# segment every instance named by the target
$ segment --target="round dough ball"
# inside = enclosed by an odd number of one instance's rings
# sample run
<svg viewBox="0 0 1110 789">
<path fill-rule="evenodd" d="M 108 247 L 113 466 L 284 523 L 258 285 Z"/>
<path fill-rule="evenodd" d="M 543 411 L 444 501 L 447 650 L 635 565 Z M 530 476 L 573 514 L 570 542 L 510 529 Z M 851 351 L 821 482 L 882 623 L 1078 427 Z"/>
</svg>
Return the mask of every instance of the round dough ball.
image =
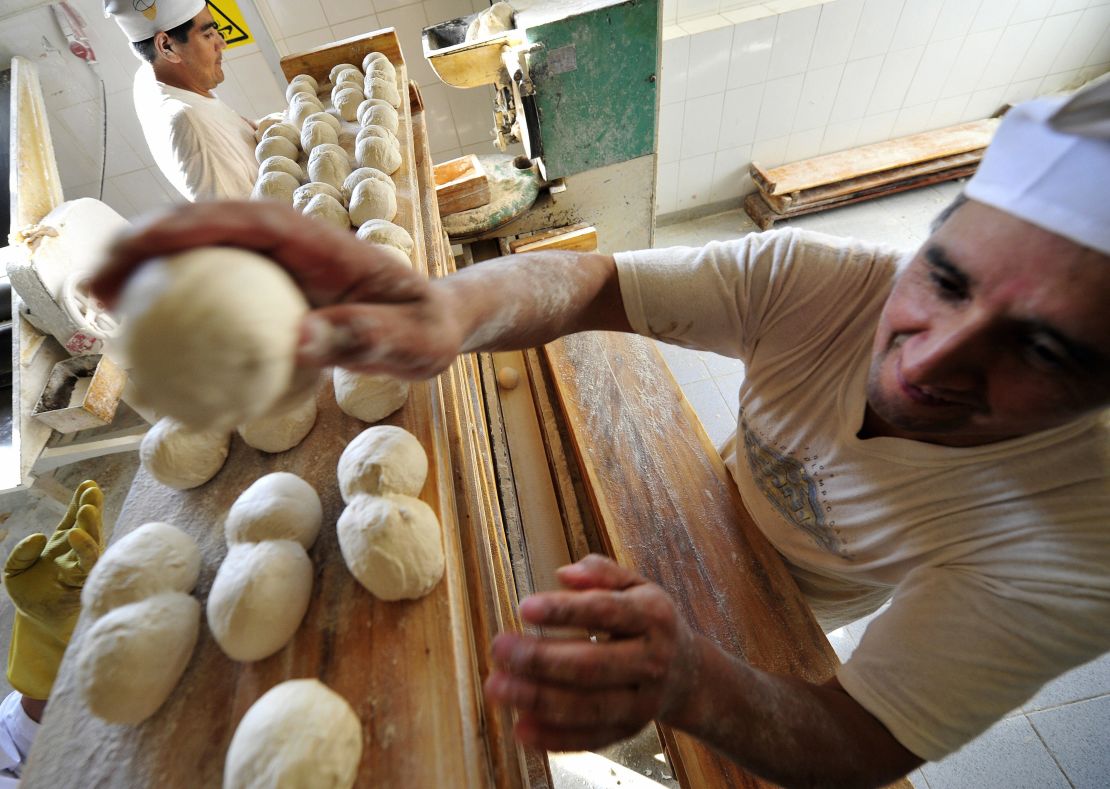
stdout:
<svg viewBox="0 0 1110 789">
<path fill-rule="evenodd" d="M 179 490 L 191 489 L 205 483 L 217 474 L 224 464 L 229 451 L 230 435 L 226 430 L 193 430 L 175 419 L 164 417 L 148 430 L 141 443 L 139 452 L 142 465 L 156 480 L 169 487 Z"/>
<path fill-rule="evenodd" d="M 311 199 L 321 194 L 329 196 L 342 204 L 346 203 L 342 196 L 341 192 L 333 186 L 329 184 L 321 182 L 310 182 L 303 185 L 293 192 L 293 207 L 300 211 L 304 211 Z"/>
<path fill-rule="evenodd" d="M 324 111 L 323 104 L 314 96 L 307 94 L 297 94 L 290 103 L 289 112 L 289 122 L 299 130 L 307 118 L 313 114 Z"/>
<path fill-rule="evenodd" d="M 255 200 L 268 199 L 291 204 L 294 192 L 300 185 L 298 179 L 286 172 L 268 172 L 260 175 L 254 186 L 250 197 Z"/>
<path fill-rule="evenodd" d="M 363 72 L 357 67 L 353 65 L 349 65 L 334 73 L 331 79 L 334 85 L 344 82 L 352 82 L 359 85 L 363 80 L 364 76 Z"/>
<path fill-rule="evenodd" d="M 347 445 L 338 461 L 337 476 L 343 501 L 348 504 L 358 495 L 382 495 L 390 492 L 417 497 L 427 479 L 428 466 L 427 454 L 416 437 L 402 428 L 388 425 L 378 425 L 364 430 Z"/>
<path fill-rule="evenodd" d="M 369 178 L 373 178 L 381 181 L 395 190 L 395 184 L 390 176 L 375 168 L 361 167 L 352 171 L 343 182 L 342 189 L 342 193 L 346 202 L 349 203 L 354 189 L 360 182 Z"/>
<path fill-rule="evenodd" d="M 329 184 L 339 190 L 352 169 L 347 152 L 337 145 L 324 143 L 313 148 L 308 158 L 308 173 L 312 181 L 323 182 Z"/>
<path fill-rule="evenodd" d="M 363 95 L 363 91 L 356 86 L 339 88 L 333 95 L 333 102 L 337 111 L 344 120 L 351 121 L 356 120 L 357 108 L 366 97 Z"/>
<path fill-rule="evenodd" d="M 303 181 L 305 177 L 304 171 L 300 164 L 296 161 L 288 157 L 282 156 L 271 156 L 262 162 L 259 169 L 259 177 L 272 172 L 283 172 L 292 176 L 297 179 L 299 183 Z"/>
<path fill-rule="evenodd" d="M 399 127 L 399 116 L 396 110 L 387 102 L 381 99 L 371 98 L 364 101 L 359 105 L 356 115 L 359 125 L 375 125 L 383 127 L 396 134 Z"/>
<path fill-rule="evenodd" d="M 320 194 L 311 198 L 303 211 L 304 215 L 314 217 L 333 225 L 338 229 L 349 230 L 351 226 L 350 219 L 347 209 L 337 199 L 325 194 Z"/>
<path fill-rule="evenodd" d="M 337 534 L 342 555 L 351 573 L 367 590 L 380 599 L 389 601 L 418 598 L 428 593 L 442 577 L 445 565 L 440 526 L 435 512 L 420 499 L 398 494 L 389 494 L 382 496 L 357 495 L 345 508 L 337 523 Z"/>
<path fill-rule="evenodd" d="M 378 422 L 400 409 L 407 402 L 410 386 L 407 381 L 387 376 L 376 376 L 359 373 L 337 367 L 333 371 L 333 382 L 337 404 L 347 414 L 367 423 Z"/>
<path fill-rule="evenodd" d="M 253 448 L 269 453 L 285 452 L 301 443 L 311 430 L 316 421 L 317 411 L 315 391 L 312 391 L 309 397 L 289 408 L 261 416 L 247 423 L 238 426 L 237 431 L 246 443 Z"/>
<path fill-rule="evenodd" d="M 329 81 L 335 83 L 339 75 L 346 70 L 351 69 L 357 71 L 359 70 L 356 65 L 349 63 L 341 63 L 333 66 L 329 72 Z"/>
<path fill-rule="evenodd" d="M 319 89 L 319 84 L 316 78 L 306 73 L 296 74 L 290 81 L 290 84 L 301 82 L 304 82 L 308 84 L 314 92 Z"/>
<path fill-rule="evenodd" d="M 296 127 L 289 123 L 284 122 L 271 125 L 263 135 L 263 140 L 275 136 L 280 136 L 285 138 L 296 145 L 299 144 L 299 135 Z"/>
<path fill-rule="evenodd" d="M 352 224 L 359 226 L 372 219 L 392 220 L 396 216 L 397 210 L 396 190 L 392 184 L 388 185 L 375 178 L 367 178 L 356 185 L 352 193 L 350 205 L 350 217 Z"/>
<path fill-rule="evenodd" d="M 135 725 L 152 716 L 169 696 L 186 668 L 194 648 L 199 630 L 200 604 L 193 597 L 176 592 L 167 592 L 111 610 L 93 623 L 82 638 L 76 659 L 76 682 L 90 711 L 107 722 Z"/>
<path fill-rule="evenodd" d="M 341 122 L 333 115 L 329 112 L 325 111 L 310 114 L 305 120 L 305 124 L 318 121 L 328 123 L 338 134 L 341 129 Z"/>
<path fill-rule="evenodd" d="M 287 87 L 285 93 L 285 97 L 287 101 L 292 101 L 293 97 L 300 94 L 316 96 L 316 87 L 309 83 L 304 81 L 297 81 L 295 82 L 290 82 Z"/>
<path fill-rule="evenodd" d="M 392 247 L 403 253 L 412 265 L 410 259 L 415 246 L 413 239 L 406 229 L 390 221 L 379 219 L 373 219 L 365 222 L 360 225 L 356 234 L 359 239 L 372 243 Z"/>
<path fill-rule="evenodd" d="M 275 472 L 262 476 L 240 494 L 229 511 L 224 526 L 226 540 L 230 544 L 240 542 L 258 542 L 268 540 L 294 540 L 307 549 L 312 546 L 320 530 L 322 519 L 322 506 L 316 491 L 308 482 L 290 472 Z"/>
<path fill-rule="evenodd" d="M 343 90 L 352 89 L 358 91 L 361 95 L 363 84 L 361 78 L 357 80 L 342 79 L 334 85 L 331 91 L 331 98 L 333 103 L 338 107 L 336 100 L 338 94 Z"/>
<path fill-rule="evenodd" d="M 198 248 L 146 263 L 131 277 L 122 294 L 119 311 L 122 318 L 120 344 L 131 365 L 129 372 L 141 394 L 156 411 L 177 418 L 195 429 L 228 429 L 268 412 L 294 383 L 294 358 L 300 335 L 300 321 L 308 310 L 307 300 L 290 276 L 280 266 L 259 254 L 229 247 Z"/>
<path fill-rule="evenodd" d="M 327 122 L 306 120 L 301 130 L 300 143 L 303 150 L 310 151 L 320 144 L 338 144 L 338 135 L 336 130 Z M 319 112 L 313 115 L 320 115 Z"/>
<path fill-rule="evenodd" d="M 376 61 L 384 61 L 392 67 L 392 63 L 384 53 L 375 51 L 367 54 L 362 61 L 362 69 L 364 73 L 372 68 L 371 64 Z"/>
<path fill-rule="evenodd" d="M 369 77 L 375 77 L 396 82 L 397 78 L 396 67 L 387 57 L 380 53 L 372 53 L 380 56 L 371 61 L 369 55 L 364 60 L 364 78 Z"/>
<path fill-rule="evenodd" d="M 364 90 L 365 98 L 377 98 L 385 101 L 395 108 L 399 108 L 401 104 L 401 98 L 395 80 L 382 76 L 376 76 L 372 71 L 372 76 L 367 76 L 364 82 Z"/>
<path fill-rule="evenodd" d="M 286 645 L 298 628 L 308 607 L 312 589 L 313 564 L 299 543 L 288 540 L 268 540 L 262 542 L 232 544 L 220 566 L 208 596 L 206 608 L 208 625 L 221 649 L 231 659 L 244 662 L 260 660 L 273 654 Z"/>
<path fill-rule="evenodd" d="M 366 136 L 356 144 L 356 158 L 360 166 L 376 168 L 388 174 L 392 174 L 399 169 L 402 161 L 399 146 L 393 145 L 387 138 L 375 136 Z"/>
<path fill-rule="evenodd" d="M 297 145 L 286 138 L 281 136 L 273 136 L 264 139 L 257 144 L 255 151 L 256 159 L 260 164 L 268 158 L 275 156 L 282 156 L 295 160 L 300 152 Z"/>
<path fill-rule="evenodd" d="M 255 134 L 256 142 L 260 142 L 268 128 L 275 124 L 285 122 L 285 115 L 281 112 L 268 114 L 259 120 Z"/>
<path fill-rule="evenodd" d="M 357 715 L 343 698 L 315 679 L 300 679 L 283 682 L 272 688 L 254 703 L 241 720 L 230 743 L 224 767 L 223 789 L 351 789 L 355 783 L 362 752 L 362 729 Z"/>
<path fill-rule="evenodd" d="M 361 127 L 357 133 L 355 139 L 356 145 L 363 140 L 371 137 L 378 138 L 388 141 L 390 145 L 400 151 L 400 144 L 398 138 L 385 127 L 374 124 L 368 124 Z"/>
<path fill-rule="evenodd" d="M 195 540 L 179 529 L 167 523 L 154 522 L 143 525 L 113 543 L 100 558 L 88 576 L 81 592 L 82 608 L 95 619 L 101 617 L 110 610 L 165 592 L 173 591 L 187 593 L 193 589 L 199 576 L 201 557 Z"/>
</svg>

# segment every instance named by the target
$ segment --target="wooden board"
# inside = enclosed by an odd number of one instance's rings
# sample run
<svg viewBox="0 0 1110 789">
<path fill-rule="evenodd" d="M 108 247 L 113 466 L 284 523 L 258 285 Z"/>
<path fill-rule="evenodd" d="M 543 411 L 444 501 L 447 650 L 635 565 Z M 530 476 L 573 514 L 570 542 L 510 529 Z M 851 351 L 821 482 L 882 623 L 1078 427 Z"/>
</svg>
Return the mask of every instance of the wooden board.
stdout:
<svg viewBox="0 0 1110 789">
<path fill-rule="evenodd" d="M 305 52 L 289 55 L 281 59 L 280 64 L 287 81 L 297 74 L 307 74 L 314 77 L 321 87 L 329 83 L 329 72 L 333 66 L 342 63 L 350 63 L 361 69 L 362 59 L 370 52 L 376 51 L 381 52 L 397 67 L 404 65 L 404 59 L 396 32 L 394 28 L 386 28 L 381 30 L 331 43 Z"/>
<path fill-rule="evenodd" d="M 837 182 L 919 162 L 985 148 L 989 143 L 998 124 L 999 119 L 985 119 L 877 143 L 801 161 L 766 170 L 753 161 L 750 170 L 752 178 L 765 194 L 780 195 Z"/>
<path fill-rule="evenodd" d="M 440 214 L 446 215 L 487 205 L 491 198 L 489 180 L 478 157 L 473 154 L 469 154 L 434 166 L 435 188 Z"/>
</svg>

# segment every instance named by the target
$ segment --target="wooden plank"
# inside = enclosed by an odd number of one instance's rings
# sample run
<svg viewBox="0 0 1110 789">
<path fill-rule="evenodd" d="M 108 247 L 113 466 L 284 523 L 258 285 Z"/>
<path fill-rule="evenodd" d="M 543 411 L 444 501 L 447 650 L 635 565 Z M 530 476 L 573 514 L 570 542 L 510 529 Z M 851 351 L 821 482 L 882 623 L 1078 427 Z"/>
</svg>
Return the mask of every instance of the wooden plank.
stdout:
<svg viewBox="0 0 1110 789">
<path fill-rule="evenodd" d="M 911 135 L 788 164 L 767 170 L 753 162 L 750 169 L 753 179 L 765 194 L 781 195 L 862 176 L 889 169 L 984 148 L 988 145 L 998 124 L 999 119 L 986 119 L 927 132 Z"/>
<path fill-rule="evenodd" d="M 514 253 L 524 253 L 543 250 L 558 249 L 587 252 L 596 251 L 598 246 L 597 232 L 595 227 L 590 226 L 556 233 L 544 233 L 541 238 L 528 237 L 512 242 L 510 247 Z"/>
<path fill-rule="evenodd" d="M 397 67 L 404 65 L 404 59 L 397 34 L 394 28 L 386 28 L 381 30 L 331 43 L 300 53 L 292 54 L 280 59 L 280 64 L 287 81 L 297 74 L 307 74 L 315 78 L 321 87 L 330 84 L 329 75 L 332 66 L 342 63 L 350 63 L 361 69 L 362 59 L 371 52 L 381 52 Z M 399 83 L 406 86 L 407 80 Z"/>
<path fill-rule="evenodd" d="M 441 216 L 489 204 L 491 197 L 489 180 L 477 155 L 469 154 L 434 166 L 435 192 Z"/>
</svg>

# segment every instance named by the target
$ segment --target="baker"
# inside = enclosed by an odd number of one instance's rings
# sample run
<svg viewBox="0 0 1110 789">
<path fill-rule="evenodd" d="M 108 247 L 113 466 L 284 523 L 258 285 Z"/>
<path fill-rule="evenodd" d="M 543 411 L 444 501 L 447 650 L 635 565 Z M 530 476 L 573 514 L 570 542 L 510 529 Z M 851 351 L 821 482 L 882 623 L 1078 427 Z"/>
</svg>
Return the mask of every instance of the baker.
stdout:
<svg viewBox="0 0 1110 789">
<path fill-rule="evenodd" d="M 226 46 L 205 0 L 105 0 L 105 10 L 121 27 L 136 54 L 144 61 L 134 77 L 133 94 L 135 109 L 154 160 L 168 180 L 188 201 L 248 198 L 256 178 L 258 166 L 254 156 L 256 126 L 216 97 L 213 91 L 225 79 L 221 61 Z"/>
<path fill-rule="evenodd" d="M 855 652 L 831 680 L 819 684 L 763 673 L 691 630 L 660 587 L 602 557 L 589 557 L 558 572 L 564 589 L 522 600 L 520 614 L 530 626 L 579 628 L 610 635 L 595 642 L 503 633 L 495 642 L 486 695 L 519 711 L 518 738 L 551 751 L 596 748 L 632 734 L 653 719 L 688 732 L 761 776 L 784 785 L 881 785 L 959 749 L 1053 678 L 1110 650 L 1110 206 L 1104 197 L 1110 174 L 1110 82 L 1091 92 L 1019 105 L 1004 118 L 977 174 L 914 253 L 787 228 L 705 246 L 602 255 L 550 252 L 508 257 L 426 283 L 351 239 L 270 204 L 192 206 L 129 232 L 93 286 L 109 300 L 140 261 L 191 246 L 237 243 L 268 253 L 311 289 L 319 308 L 303 323 L 302 362 L 414 377 L 435 375 L 460 352 L 528 348 L 586 329 L 629 331 L 742 359 L 746 365 L 737 430 L 721 451 L 756 524 L 780 553 L 826 631 L 891 605 L 871 622 Z M 360 303 L 331 303 L 355 291 Z M 337 272 L 324 288 L 320 272 Z"/>
</svg>

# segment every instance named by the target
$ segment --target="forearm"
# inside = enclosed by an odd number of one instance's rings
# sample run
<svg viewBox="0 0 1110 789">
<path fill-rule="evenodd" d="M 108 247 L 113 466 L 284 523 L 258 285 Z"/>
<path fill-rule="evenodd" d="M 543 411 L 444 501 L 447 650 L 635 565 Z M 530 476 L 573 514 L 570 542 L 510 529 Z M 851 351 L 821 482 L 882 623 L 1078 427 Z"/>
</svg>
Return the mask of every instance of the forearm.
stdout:
<svg viewBox="0 0 1110 789">
<path fill-rule="evenodd" d="M 588 330 L 630 331 L 621 301 L 615 263 L 611 255 L 550 251 L 519 255 L 479 264 L 435 283 L 448 297 L 451 308 L 463 328 L 463 352 L 518 349 L 539 346 L 565 335 Z"/>
<path fill-rule="evenodd" d="M 765 673 L 727 654 L 705 639 L 697 636 L 694 687 L 678 710 L 668 711 L 663 722 L 690 733 L 754 773 L 785 786 L 880 786 L 894 781 L 919 765 L 921 760 L 898 743 L 886 728 L 834 683 L 821 685 Z"/>
</svg>

